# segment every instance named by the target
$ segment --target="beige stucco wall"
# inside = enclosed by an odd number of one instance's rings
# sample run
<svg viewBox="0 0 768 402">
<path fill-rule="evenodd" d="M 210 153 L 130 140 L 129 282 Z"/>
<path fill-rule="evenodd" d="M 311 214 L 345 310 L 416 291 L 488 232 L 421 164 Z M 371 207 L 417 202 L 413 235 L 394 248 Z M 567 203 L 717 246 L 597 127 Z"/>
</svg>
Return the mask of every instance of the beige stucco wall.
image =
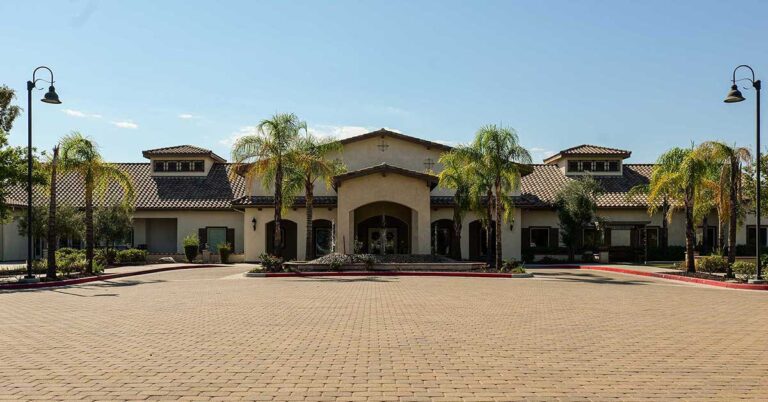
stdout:
<svg viewBox="0 0 768 402">
<path fill-rule="evenodd" d="M 135 212 L 134 217 L 134 244 L 145 244 L 147 239 L 146 234 L 146 221 L 143 219 L 156 218 L 171 218 L 177 220 L 177 235 L 176 244 L 178 253 L 183 253 L 183 238 L 190 234 L 198 235 L 198 229 L 210 226 L 215 226 L 219 227 L 224 226 L 235 229 L 235 253 L 242 253 L 244 249 L 243 213 L 235 210 L 225 211 L 207 211 L 203 210 L 197 211 L 193 210 L 183 211 L 169 210 L 147 211 L 140 210 Z"/>
<path fill-rule="evenodd" d="M 270 222 L 274 220 L 274 209 L 269 207 L 259 208 L 247 208 L 242 215 L 242 225 L 246 229 L 243 241 L 246 261 L 256 261 L 260 254 L 266 252 L 266 225 Z M 306 243 L 306 208 L 291 208 L 283 212 L 282 219 L 292 221 L 297 224 L 297 257 L 300 261 L 305 259 Z M 337 211 L 335 207 L 321 207 L 317 206 L 313 208 L 313 220 L 325 219 L 335 223 Z M 255 231 L 253 228 L 252 220 L 255 218 L 257 222 Z"/>
<path fill-rule="evenodd" d="M 23 237 L 18 234 L 18 227 L 17 218 L 24 212 L 21 210 L 15 210 L 11 213 L 13 217 L 8 221 L 0 225 L 0 261 L 13 261 L 26 260 L 27 252 L 26 237 Z"/>
</svg>

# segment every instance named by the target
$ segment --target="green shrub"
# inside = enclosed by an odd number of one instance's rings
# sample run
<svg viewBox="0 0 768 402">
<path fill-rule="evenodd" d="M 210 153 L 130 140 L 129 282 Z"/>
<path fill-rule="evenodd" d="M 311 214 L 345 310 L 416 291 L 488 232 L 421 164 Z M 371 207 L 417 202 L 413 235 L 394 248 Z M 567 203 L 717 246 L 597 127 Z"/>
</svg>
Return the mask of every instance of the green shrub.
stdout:
<svg viewBox="0 0 768 402">
<path fill-rule="evenodd" d="M 280 272 L 282 269 L 282 265 L 283 261 L 281 258 L 265 253 L 263 253 L 258 257 L 265 271 L 270 272 Z"/>
<path fill-rule="evenodd" d="M 504 260 L 501 267 L 499 268 L 499 272 L 504 273 L 509 273 L 513 272 L 513 270 L 520 268 L 521 268 L 521 266 L 519 262 L 513 259 L 507 259 L 509 260 Z"/>
<path fill-rule="evenodd" d="M 109 248 L 105 249 L 101 249 L 95 250 L 95 259 L 98 258 L 103 261 L 105 266 L 112 265 L 115 263 L 116 258 L 117 254 L 117 250 Z"/>
<path fill-rule="evenodd" d="M 116 257 L 116 262 L 119 264 L 141 264 L 146 263 L 147 256 L 147 252 L 145 250 L 133 249 L 127 249 L 118 251 Z"/>
<path fill-rule="evenodd" d="M 728 263 L 726 258 L 718 255 L 703 256 L 696 260 L 696 270 L 699 271 L 708 273 L 723 272 L 727 271 Z"/>
<path fill-rule="evenodd" d="M 183 244 L 185 247 L 188 246 L 195 246 L 197 247 L 201 244 L 197 235 L 193 233 L 194 234 L 187 235 L 183 240 Z"/>
<path fill-rule="evenodd" d="M 746 281 L 756 276 L 756 265 L 751 262 L 741 261 L 737 261 L 732 264 L 732 269 L 737 278 Z"/>
<path fill-rule="evenodd" d="M 360 257 L 361 262 L 365 263 L 366 270 L 371 270 L 376 261 L 375 262 L 375 258 L 371 255 L 369 254 L 365 254 Z"/>
<path fill-rule="evenodd" d="M 232 251 L 232 246 L 228 243 L 221 243 L 217 245 L 217 249 L 220 256 L 220 259 L 221 263 L 225 264 L 229 263 L 229 256 L 231 255 Z"/>
</svg>

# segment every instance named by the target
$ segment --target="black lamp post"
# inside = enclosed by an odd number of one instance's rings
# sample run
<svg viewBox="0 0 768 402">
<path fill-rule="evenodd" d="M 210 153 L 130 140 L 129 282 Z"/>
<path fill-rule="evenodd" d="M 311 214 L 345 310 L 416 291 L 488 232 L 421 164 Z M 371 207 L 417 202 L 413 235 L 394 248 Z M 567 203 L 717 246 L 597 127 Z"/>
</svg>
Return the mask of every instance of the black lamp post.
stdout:
<svg viewBox="0 0 768 402">
<path fill-rule="evenodd" d="M 50 84 L 47 92 L 41 102 L 52 104 L 59 104 L 61 103 L 53 85 L 54 83 L 53 73 L 50 68 L 43 66 L 39 66 L 33 72 L 33 76 L 31 81 L 27 81 L 28 101 L 28 124 L 27 175 L 27 274 L 23 281 L 30 282 L 38 281 L 34 275 L 32 266 L 33 254 L 32 218 L 33 210 L 32 204 L 33 200 L 32 194 L 33 190 L 32 185 L 33 170 L 32 147 L 32 90 L 35 89 L 38 81 L 42 81 Z M 40 78 L 36 78 L 36 73 L 42 69 L 48 70 L 51 77 L 50 81 L 45 80 Z"/>
<path fill-rule="evenodd" d="M 740 79 L 739 81 L 746 80 L 751 82 L 756 92 L 756 223 L 755 227 L 756 251 L 756 278 L 754 282 L 762 282 L 762 266 L 760 256 L 761 246 L 760 237 L 761 215 L 761 185 L 760 181 L 761 167 L 760 127 L 760 99 L 761 81 L 755 79 L 755 74 L 753 69 L 747 65 L 740 65 L 735 68 L 733 72 L 731 89 L 724 100 L 725 103 L 737 103 L 745 100 L 736 83 L 736 71 L 742 67 L 750 70 L 751 74 L 751 78 Z"/>
</svg>

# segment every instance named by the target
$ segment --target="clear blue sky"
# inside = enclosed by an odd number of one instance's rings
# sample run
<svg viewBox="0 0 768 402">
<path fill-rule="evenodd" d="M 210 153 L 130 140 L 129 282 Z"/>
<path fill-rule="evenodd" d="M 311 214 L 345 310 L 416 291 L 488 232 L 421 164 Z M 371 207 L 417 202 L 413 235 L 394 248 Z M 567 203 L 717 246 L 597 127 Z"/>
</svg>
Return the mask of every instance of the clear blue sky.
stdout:
<svg viewBox="0 0 768 402">
<path fill-rule="evenodd" d="M 719 1 L 335 1 L 331 2 L 277 1 L 6 1 L 0 2 L 0 41 L 4 57 L 0 67 L 0 82 L 17 90 L 18 104 L 26 105 L 25 83 L 37 65 L 52 66 L 63 105 L 53 106 L 38 102 L 43 92 L 34 93 L 35 146 L 48 149 L 63 135 L 76 129 L 94 138 L 110 161 L 143 161 L 140 150 L 186 143 L 207 147 L 227 158 L 230 139 L 276 112 L 295 112 L 317 132 L 347 135 L 381 127 L 393 128 L 414 136 L 451 143 L 467 142 L 481 124 L 501 123 L 514 127 L 538 161 L 548 153 L 586 142 L 633 150 L 632 162 L 651 162 L 666 148 L 715 138 L 750 146 L 754 143 L 754 91 L 744 91 L 749 101 L 735 105 L 722 104 L 734 66 L 747 62 L 768 80 L 768 1 Z M 14 145 L 26 144 L 26 115 L 18 119 L 10 138 Z"/>
</svg>

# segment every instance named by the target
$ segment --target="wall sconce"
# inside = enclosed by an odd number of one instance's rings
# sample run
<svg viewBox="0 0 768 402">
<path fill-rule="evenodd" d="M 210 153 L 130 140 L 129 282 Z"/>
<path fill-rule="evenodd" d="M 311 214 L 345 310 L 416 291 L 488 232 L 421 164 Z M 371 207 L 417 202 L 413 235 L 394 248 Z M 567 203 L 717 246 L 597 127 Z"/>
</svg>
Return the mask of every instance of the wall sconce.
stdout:
<svg viewBox="0 0 768 402">
<path fill-rule="evenodd" d="M 511 222 L 509 228 L 511 232 L 512 231 L 514 230 L 514 222 L 512 224 Z"/>
<path fill-rule="evenodd" d="M 252 226 L 254 231 L 256 231 L 257 221 L 255 217 L 251 219 Z"/>
</svg>

